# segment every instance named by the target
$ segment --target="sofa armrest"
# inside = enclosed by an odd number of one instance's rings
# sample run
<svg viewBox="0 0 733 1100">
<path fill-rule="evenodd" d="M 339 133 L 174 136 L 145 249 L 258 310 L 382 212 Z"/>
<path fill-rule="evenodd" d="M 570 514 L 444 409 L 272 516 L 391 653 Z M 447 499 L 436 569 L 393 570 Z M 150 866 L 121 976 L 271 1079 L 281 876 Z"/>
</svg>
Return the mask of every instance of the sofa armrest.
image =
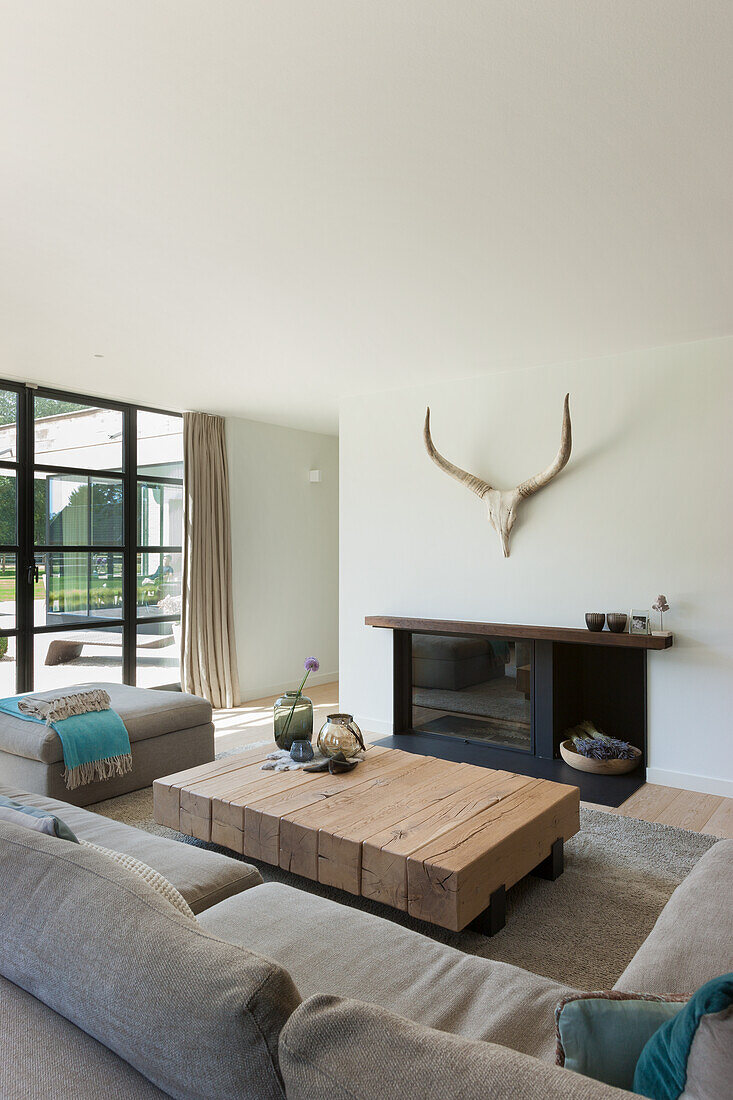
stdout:
<svg viewBox="0 0 733 1100">
<path fill-rule="evenodd" d="M 417 1024 L 377 1007 L 357 1001 L 317 995 L 302 1003 L 288 1020 L 280 1035 L 279 1062 L 289 1100 L 392 1100 L 419 1097 L 423 1100 L 546 1100 L 628 1100 L 635 1095 L 493 1043 L 470 1040 Z"/>
</svg>

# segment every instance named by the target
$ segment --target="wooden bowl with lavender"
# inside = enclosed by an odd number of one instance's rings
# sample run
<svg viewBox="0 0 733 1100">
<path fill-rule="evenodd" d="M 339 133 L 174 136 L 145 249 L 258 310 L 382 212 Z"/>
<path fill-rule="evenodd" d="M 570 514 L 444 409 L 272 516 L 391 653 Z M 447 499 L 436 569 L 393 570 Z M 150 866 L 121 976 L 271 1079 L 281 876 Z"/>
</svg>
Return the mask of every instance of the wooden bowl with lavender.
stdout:
<svg viewBox="0 0 733 1100">
<path fill-rule="evenodd" d="M 631 771 L 638 766 L 642 750 L 634 749 L 635 755 L 633 759 L 613 759 L 599 760 L 584 756 L 575 749 L 572 741 L 568 739 L 560 743 L 560 752 L 563 759 L 566 763 L 577 770 L 598 774 L 623 774 Z"/>
<path fill-rule="evenodd" d="M 560 752 L 563 760 L 570 766 L 580 771 L 597 774 L 625 774 L 637 767 L 642 755 L 641 750 L 621 740 L 609 737 L 596 729 L 590 722 L 585 722 L 565 732 L 571 735 L 560 743 Z"/>
</svg>

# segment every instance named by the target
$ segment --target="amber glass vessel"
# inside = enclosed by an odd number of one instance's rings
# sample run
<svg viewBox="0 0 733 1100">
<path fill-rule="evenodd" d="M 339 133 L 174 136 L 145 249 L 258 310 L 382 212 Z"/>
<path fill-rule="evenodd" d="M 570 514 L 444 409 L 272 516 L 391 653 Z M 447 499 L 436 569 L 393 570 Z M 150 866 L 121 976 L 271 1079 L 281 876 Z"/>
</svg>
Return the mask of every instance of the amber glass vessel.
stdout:
<svg viewBox="0 0 733 1100">
<path fill-rule="evenodd" d="M 319 733 L 317 745 L 320 752 L 327 757 L 332 757 L 341 752 L 347 759 L 366 749 L 360 729 L 350 714 L 330 714 Z"/>
</svg>

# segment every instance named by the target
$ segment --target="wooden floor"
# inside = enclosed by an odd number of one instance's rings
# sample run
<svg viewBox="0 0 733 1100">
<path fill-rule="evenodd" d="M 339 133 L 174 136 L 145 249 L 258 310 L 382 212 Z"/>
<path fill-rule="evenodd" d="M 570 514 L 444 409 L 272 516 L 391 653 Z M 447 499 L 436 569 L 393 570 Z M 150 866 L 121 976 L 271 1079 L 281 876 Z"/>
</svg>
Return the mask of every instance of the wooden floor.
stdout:
<svg viewBox="0 0 733 1100">
<path fill-rule="evenodd" d="M 616 809 L 594 804 L 592 808 L 612 813 L 670 825 L 720 837 L 733 838 L 733 798 L 703 794 L 647 783 Z M 273 742 L 272 711 L 274 696 L 249 702 L 239 707 L 215 712 L 216 746 L 218 752 L 241 747 L 264 746 Z M 339 709 L 338 682 L 308 687 L 307 694 L 314 704 L 314 729 L 318 732 L 327 715 Z M 377 739 L 383 735 L 363 730 L 365 737 L 368 741 Z"/>
</svg>

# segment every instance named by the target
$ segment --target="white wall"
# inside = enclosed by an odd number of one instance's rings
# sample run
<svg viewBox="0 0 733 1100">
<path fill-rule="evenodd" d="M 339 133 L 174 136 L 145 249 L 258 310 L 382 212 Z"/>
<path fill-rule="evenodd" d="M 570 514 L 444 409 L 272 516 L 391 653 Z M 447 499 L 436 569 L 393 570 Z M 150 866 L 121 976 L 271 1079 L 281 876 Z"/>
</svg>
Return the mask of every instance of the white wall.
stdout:
<svg viewBox="0 0 733 1100">
<path fill-rule="evenodd" d="M 232 511 L 233 599 L 242 700 L 257 698 L 297 686 L 301 679 L 304 659 L 312 654 L 320 659 L 321 671 L 309 677 L 309 684 L 327 682 L 338 677 L 338 439 L 334 436 L 301 431 L 235 418 L 227 418 L 226 429 Z M 310 469 L 322 470 L 322 482 L 309 483 Z"/>
<path fill-rule="evenodd" d="M 561 626 L 584 626 L 584 612 L 648 607 L 662 591 L 672 605 L 664 625 L 675 632 L 674 649 L 649 654 L 649 780 L 733 795 L 733 438 L 733 338 L 651 350 L 592 361 L 496 375 L 350 399 L 342 403 L 340 427 L 341 483 L 341 706 L 353 711 L 366 728 L 391 733 L 391 632 L 363 626 L 365 614 L 395 614 Z M 512 536 L 510 558 L 505 560 L 480 500 L 431 464 L 421 440 L 425 405 L 431 404 L 434 443 L 449 459 L 501 487 L 510 487 L 549 464 L 559 444 L 562 398 L 570 390 L 574 443 L 570 465 L 552 484 L 524 504 Z"/>
</svg>

